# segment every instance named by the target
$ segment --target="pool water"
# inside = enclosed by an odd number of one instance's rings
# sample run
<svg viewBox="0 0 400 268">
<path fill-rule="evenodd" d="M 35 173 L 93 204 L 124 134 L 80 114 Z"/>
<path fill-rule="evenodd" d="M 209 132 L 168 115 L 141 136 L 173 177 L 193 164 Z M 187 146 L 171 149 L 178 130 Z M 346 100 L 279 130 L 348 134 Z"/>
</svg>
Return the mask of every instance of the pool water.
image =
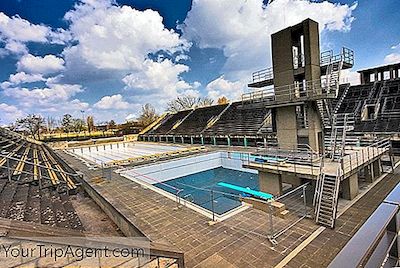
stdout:
<svg viewBox="0 0 400 268">
<path fill-rule="evenodd" d="M 257 174 L 220 167 L 216 168 L 189 175 L 155 184 L 154 185 L 175 195 L 176 191 L 168 185 L 182 190 L 179 196 L 208 210 L 212 211 L 212 207 L 214 207 L 214 212 L 220 215 L 225 213 L 241 205 L 238 195 L 242 194 L 242 192 L 217 185 L 218 182 L 224 182 L 243 187 L 248 187 L 253 190 L 259 190 L 258 174 Z M 214 202 L 212 204 L 212 195 L 210 190 L 213 190 L 213 198 Z M 236 195 L 232 197 L 230 194 Z"/>
</svg>

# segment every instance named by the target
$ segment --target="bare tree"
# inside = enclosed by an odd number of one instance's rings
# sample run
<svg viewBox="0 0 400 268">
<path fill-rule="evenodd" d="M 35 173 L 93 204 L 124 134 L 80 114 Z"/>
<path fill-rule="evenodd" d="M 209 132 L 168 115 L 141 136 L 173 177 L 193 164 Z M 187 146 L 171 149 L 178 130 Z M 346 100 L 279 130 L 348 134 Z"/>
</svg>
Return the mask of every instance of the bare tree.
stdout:
<svg viewBox="0 0 400 268">
<path fill-rule="evenodd" d="M 52 131 L 56 126 L 57 121 L 54 117 L 50 116 L 48 116 L 46 122 L 47 120 L 46 124 L 47 122 L 47 131 L 48 133 Z"/>
<path fill-rule="evenodd" d="M 156 120 L 157 120 L 159 116 L 158 115 L 155 110 L 155 109 L 152 105 L 147 103 L 148 104 L 143 105 L 142 108 L 141 115 L 139 116 L 138 121 L 142 126 L 147 126 L 149 125 Z"/>
<path fill-rule="evenodd" d="M 17 119 L 16 123 L 18 127 L 27 130 L 32 137 L 40 139 L 40 130 L 43 128 L 45 120 L 39 115 L 34 114 L 30 114 L 24 118 L 18 119 Z"/>
<path fill-rule="evenodd" d="M 88 116 L 87 119 L 87 125 L 89 133 L 92 131 L 94 131 L 94 120 L 93 116 Z"/>
<path fill-rule="evenodd" d="M 73 118 L 71 124 L 72 122 L 72 127 L 73 131 L 77 132 L 81 132 L 81 131 L 85 130 L 85 122 L 81 119 L 77 118 Z"/>
<path fill-rule="evenodd" d="M 196 97 L 188 95 L 182 95 L 171 101 L 167 103 L 167 109 L 165 109 L 169 112 L 177 112 L 183 110 L 201 107 L 209 106 L 213 104 L 213 100 L 207 97 Z"/>
</svg>

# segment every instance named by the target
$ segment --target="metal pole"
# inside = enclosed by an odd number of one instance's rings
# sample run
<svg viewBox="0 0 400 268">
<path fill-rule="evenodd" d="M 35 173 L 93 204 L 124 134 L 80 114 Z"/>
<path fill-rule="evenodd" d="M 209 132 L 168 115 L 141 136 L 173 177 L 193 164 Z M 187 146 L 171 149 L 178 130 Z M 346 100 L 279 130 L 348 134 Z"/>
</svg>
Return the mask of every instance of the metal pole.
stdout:
<svg viewBox="0 0 400 268">
<path fill-rule="evenodd" d="M 11 182 L 11 177 L 10 166 L 9 159 L 8 157 L 6 162 L 7 162 L 8 177 L 8 181 Z"/>
<path fill-rule="evenodd" d="M 270 227 L 270 237 L 273 238 L 274 231 L 273 230 L 273 224 L 272 209 L 270 204 L 268 201 L 267 205 L 269 209 L 269 213 Z"/>
<path fill-rule="evenodd" d="M 306 196 L 306 186 L 304 186 L 303 189 L 303 194 L 304 208 L 305 209 L 304 213 L 305 217 L 308 213 L 307 211 Z"/>
<path fill-rule="evenodd" d="M 214 223 L 215 219 L 214 204 L 214 193 L 212 189 L 211 192 L 211 198 L 212 212 L 212 220 Z"/>
<path fill-rule="evenodd" d="M 42 190 L 42 179 L 41 174 L 40 167 L 38 167 L 38 173 L 39 185 L 39 189 Z"/>
</svg>

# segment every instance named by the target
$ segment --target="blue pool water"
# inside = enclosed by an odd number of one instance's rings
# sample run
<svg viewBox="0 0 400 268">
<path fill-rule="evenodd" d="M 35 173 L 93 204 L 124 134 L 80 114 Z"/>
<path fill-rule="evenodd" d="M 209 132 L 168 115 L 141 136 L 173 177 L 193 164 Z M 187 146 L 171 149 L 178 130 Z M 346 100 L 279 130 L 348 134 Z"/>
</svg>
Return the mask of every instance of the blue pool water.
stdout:
<svg viewBox="0 0 400 268">
<path fill-rule="evenodd" d="M 248 187 L 253 190 L 259 190 L 258 174 L 228 169 L 221 167 L 212 169 L 178 178 L 161 183 L 154 184 L 155 186 L 171 193 L 176 194 L 175 190 L 165 184 L 169 185 L 182 190 L 179 196 L 208 210 L 212 211 L 211 194 L 210 190 L 214 190 L 214 212 L 221 215 L 241 205 L 239 198 L 227 194 L 232 194 L 238 196 L 241 192 L 217 185 L 218 182 L 224 182 L 243 187 Z"/>
</svg>

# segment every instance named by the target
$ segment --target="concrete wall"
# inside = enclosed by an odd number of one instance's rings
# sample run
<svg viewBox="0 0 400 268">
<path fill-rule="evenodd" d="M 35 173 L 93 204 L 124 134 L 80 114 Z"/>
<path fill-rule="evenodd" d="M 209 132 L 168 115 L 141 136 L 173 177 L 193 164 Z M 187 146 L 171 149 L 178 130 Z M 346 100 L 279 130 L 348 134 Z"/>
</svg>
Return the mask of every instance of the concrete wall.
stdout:
<svg viewBox="0 0 400 268">
<path fill-rule="evenodd" d="M 232 155 L 230 159 L 227 152 L 216 152 L 197 156 L 187 157 L 179 159 L 140 167 L 121 171 L 120 174 L 128 178 L 136 179 L 140 179 L 140 180 L 150 184 L 154 184 L 178 178 L 185 176 L 220 167 L 256 174 L 256 170 L 242 168 L 242 163 L 239 157 Z"/>
</svg>

